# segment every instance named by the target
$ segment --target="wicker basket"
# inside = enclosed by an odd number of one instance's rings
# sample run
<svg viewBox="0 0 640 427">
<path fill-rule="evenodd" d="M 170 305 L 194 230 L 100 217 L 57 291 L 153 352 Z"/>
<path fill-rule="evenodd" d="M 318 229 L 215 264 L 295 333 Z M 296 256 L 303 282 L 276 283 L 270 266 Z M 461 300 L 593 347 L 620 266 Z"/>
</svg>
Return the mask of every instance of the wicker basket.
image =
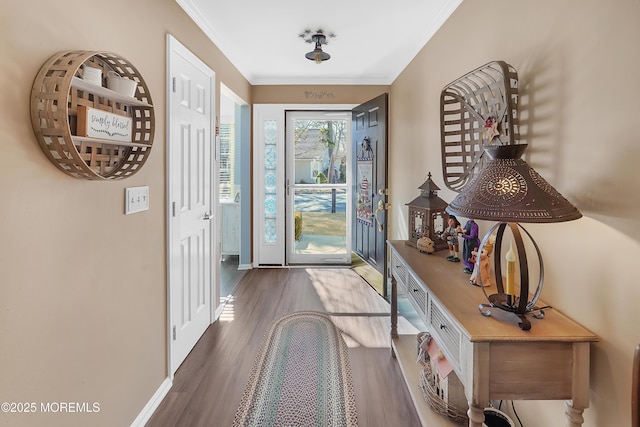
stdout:
<svg viewBox="0 0 640 427">
<path fill-rule="evenodd" d="M 493 140 L 485 137 L 484 132 L 489 117 L 498 123 L 499 134 L 496 139 L 500 145 L 519 143 L 518 94 L 518 75 L 516 69 L 503 61 L 493 61 L 466 74 L 444 87 L 441 93 L 441 144 L 443 175 L 446 187 L 459 193 L 482 168 L 486 158 L 483 147 L 491 144 Z"/>
<path fill-rule="evenodd" d="M 467 408 L 460 408 L 449 404 L 440 394 L 435 380 L 435 376 L 438 373 L 434 373 L 431 366 L 431 362 L 428 360 L 422 364 L 423 367 L 420 373 L 420 386 L 425 400 L 430 407 L 436 412 L 449 418 L 456 423 L 461 424 L 468 424 L 468 417 L 466 412 Z M 454 373 L 449 374 L 454 376 Z"/>
</svg>

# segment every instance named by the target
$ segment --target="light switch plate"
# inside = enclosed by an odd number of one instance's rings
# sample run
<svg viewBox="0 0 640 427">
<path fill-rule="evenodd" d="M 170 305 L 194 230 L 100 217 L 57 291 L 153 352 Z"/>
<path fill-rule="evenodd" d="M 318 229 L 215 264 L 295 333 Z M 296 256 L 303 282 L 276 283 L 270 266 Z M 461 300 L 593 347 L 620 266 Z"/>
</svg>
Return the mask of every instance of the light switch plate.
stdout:
<svg viewBox="0 0 640 427">
<path fill-rule="evenodd" d="M 125 189 L 125 214 L 130 214 L 139 212 L 144 211 L 149 209 L 149 186 L 140 186 L 138 187 L 130 187 Z"/>
</svg>

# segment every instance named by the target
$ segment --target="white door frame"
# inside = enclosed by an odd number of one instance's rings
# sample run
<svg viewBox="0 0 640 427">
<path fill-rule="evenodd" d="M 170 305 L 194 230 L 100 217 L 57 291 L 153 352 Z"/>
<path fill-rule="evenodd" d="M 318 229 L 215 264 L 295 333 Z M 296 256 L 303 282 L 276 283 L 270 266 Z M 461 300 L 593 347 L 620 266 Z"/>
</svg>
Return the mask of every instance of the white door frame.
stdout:
<svg viewBox="0 0 640 427">
<path fill-rule="evenodd" d="M 172 126 L 171 105 L 173 86 L 173 75 L 172 52 L 180 52 L 193 58 L 193 64 L 200 68 L 207 69 L 213 73 L 211 87 L 209 111 L 211 111 L 209 117 L 212 134 L 212 159 L 211 164 L 213 169 L 210 175 L 211 179 L 210 186 L 211 190 L 210 201 L 211 206 L 209 211 L 214 215 L 210 239 L 211 245 L 209 249 L 212 256 L 211 264 L 212 270 L 210 276 L 210 317 L 209 322 L 213 323 L 219 315 L 219 294 L 220 270 L 216 263 L 219 258 L 219 236 L 216 231 L 219 227 L 218 210 L 213 207 L 217 206 L 218 180 L 217 152 L 218 148 L 215 123 L 215 93 L 216 89 L 215 74 L 210 68 L 196 57 L 171 34 L 167 34 L 166 43 L 166 60 L 167 64 L 166 87 L 166 217 L 166 228 L 167 244 L 166 248 L 167 280 L 167 367 L 169 380 L 173 380 L 175 371 L 172 367 L 172 348 L 173 342 L 172 327 L 175 323 L 172 317 L 172 270 L 173 266 L 171 253 L 172 243 L 172 221 L 174 196 L 172 192 L 172 162 L 170 150 L 171 144 Z"/>
<path fill-rule="evenodd" d="M 285 170 L 284 163 L 285 127 L 285 110 L 351 110 L 358 104 L 253 104 L 253 112 L 254 141 L 253 148 L 254 165 L 253 170 L 253 227 L 254 231 L 253 260 L 253 267 L 268 266 L 285 266 L 285 223 L 284 219 L 285 211 Z M 264 166 L 265 155 L 264 144 L 265 135 L 263 123 L 269 120 L 275 121 L 277 126 L 277 151 L 276 196 L 277 211 L 276 226 L 276 243 L 264 243 L 265 225 L 264 217 L 265 207 L 264 185 L 265 187 Z"/>
<path fill-rule="evenodd" d="M 251 235 L 251 230 L 247 230 L 243 225 L 245 214 L 250 207 L 250 203 L 246 203 L 246 195 L 250 193 L 249 186 L 242 186 L 243 178 L 245 174 L 250 176 L 250 168 L 244 169 L 242 163 L 242 152 L 237 150 L 238 145 L 244 149 L 244 146 L 250 147 L 250 135 L 247 131 L 243 136 L 243 129 L 250 129 L 247 123 L 240 122 L 240 126 L 236 121 L 236 156 L 239 160 L 236 161 L 240 168 L 240 180 L 238 183 L 242 189 L 240 189 L 239 212 L 240 217 L 238 220 L 240 224 L 238 242 L 240 246 L 239 261 L 238 270 L 243 270 L 250 269 L 250 266 L 242 265 L 242 254 L 249 249 L 245 242 L 250 241 L 248 237 Z M 229 99 L 234 103 L 236 108 L 248 107 L 250 105 L 230 89 L 222 81 L 220 84 L 220 95 Z M 222 235 L 221 225 L 218 225 L 218 229 L 221 237 Z M 222 111 L 219 111 L 218 116 L 222 116 Z M 221 262 L 221 259 L 217 261 Z"/>
</svg>

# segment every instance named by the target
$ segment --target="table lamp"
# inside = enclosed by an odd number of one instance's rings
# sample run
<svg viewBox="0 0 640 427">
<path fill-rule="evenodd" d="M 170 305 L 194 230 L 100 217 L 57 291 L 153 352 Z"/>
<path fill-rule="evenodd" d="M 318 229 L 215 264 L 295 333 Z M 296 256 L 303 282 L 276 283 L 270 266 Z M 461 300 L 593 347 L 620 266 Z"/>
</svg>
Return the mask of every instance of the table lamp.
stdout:
<svg viewBox="0 0 640 427">
<path fill-rule="evenodd" d="M 509 145 L 490 145 L 483 148 L 489 159 L 483 167 L 446 208 L 447 213 L 477 220 L 498 221 L 484 236 L 478 249 L 479 255 L 490 237 L 495 233 L 495 241 L 493 263 L 497 293 L 488 295 L 480 279 L 479 283 L 490 304 L 479 304 L 480 312 L 487 317 L 491 315 L 490 308 L 498 308 L 515 314 L 520 318 L 519 327 L 528 331 L 532 324 L 526 316 L 530 314 L 537 318 L 544 318 L 544 310 L 535 305 L 542 291 L 544 273 L 542 257 L 539 248 L 529 233 L 519 223 L 553 223 L 574 220 L 583 216 L 580 212 L 521 158 L 528 144 L 511 144 Z M 540 274 L 538 284 L 530 299 L 529 269 L 523 236 L 520 230 L 527 236 L 536 252 L 540 269 Z M 502 252 L 504 232 L 508 226 L 513 238 L 506 256 L 506 283 L 503 285 L 502 270 Z M 519 268 L 519 290 L 517 290 L 516 264 Z"/>
</svg>

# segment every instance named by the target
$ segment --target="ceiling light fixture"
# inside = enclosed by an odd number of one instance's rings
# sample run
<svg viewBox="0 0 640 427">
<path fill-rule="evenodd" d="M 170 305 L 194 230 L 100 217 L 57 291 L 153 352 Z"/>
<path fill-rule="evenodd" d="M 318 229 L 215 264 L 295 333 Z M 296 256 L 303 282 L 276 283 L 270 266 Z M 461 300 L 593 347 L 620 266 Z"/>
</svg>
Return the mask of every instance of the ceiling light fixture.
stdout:
<svg viewBox="0 0 640 427">
<path fill-rule="evenodd" d="M 303 39 L 307 43 L 315 43 L 315 49 L 312 51 L 305 54 L 305 57 L 310 60 L 312 60 L 319 64 L 326 60 L 330 59 L 330 55 L 322 50 L 322 45 L 328 44 L 328 40 L 327 37 L 334 38 L 335 34 L 331 33 L 326 36 L 323 31 L 319 29 L 312 35 L 310 30 L 306 29 L 303 33 L 299 34 L 299 37 Z"/>
</svg>

